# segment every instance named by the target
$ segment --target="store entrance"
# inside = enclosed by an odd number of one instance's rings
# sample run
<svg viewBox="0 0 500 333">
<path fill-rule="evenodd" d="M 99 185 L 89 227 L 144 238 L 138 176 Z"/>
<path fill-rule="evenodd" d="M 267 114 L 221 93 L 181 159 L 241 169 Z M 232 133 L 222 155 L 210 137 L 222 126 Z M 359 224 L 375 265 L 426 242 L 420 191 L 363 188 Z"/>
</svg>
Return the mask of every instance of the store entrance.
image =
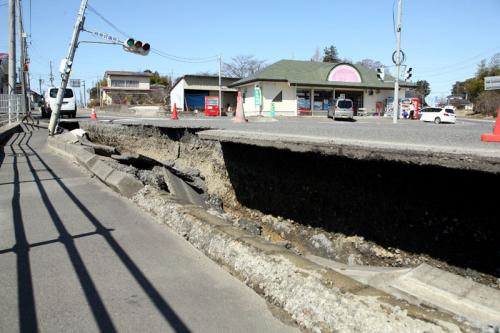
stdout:
<svg viewBox="0 0 500 333">
<path fill-rule="evenodd" d="M 354 115 L 358 115 L 357 114 L 360 109 L 364 109 L 364 95 L 363 91 L 340 90 L 339 90 L 335 90 L 335 98 L 338 99 L 342 97 L 347 99 L 351 99 L 353 102 Z"/>
</svg>

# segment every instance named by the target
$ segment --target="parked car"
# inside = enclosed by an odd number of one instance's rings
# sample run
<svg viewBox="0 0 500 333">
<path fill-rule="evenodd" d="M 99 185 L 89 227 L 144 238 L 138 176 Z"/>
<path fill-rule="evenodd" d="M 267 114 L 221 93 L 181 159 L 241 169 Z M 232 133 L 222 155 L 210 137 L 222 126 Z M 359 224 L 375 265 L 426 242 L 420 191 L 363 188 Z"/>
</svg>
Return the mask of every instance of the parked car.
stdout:
<svg viewBox="0 0 500 333">
<path fill-rule="evenodd" d="M 77 110 L 76 99 L 73 90 L 70 88 L 66 88 L 62 103 L 60 112 L 60 116 L 66 115 L 70 118 L 75 118 Z M 45 95 L 45 102 L 42 108 L 42 118 L 49 117 L 51 116 L 52 110 L 54 110 L 56 106 L 56 99 L 59 88 L 52 87 L 48 89 Z"/>
<path fill-rule="evenodd" d="M 336 119 L 340 118 L 353 119 L 354 112 L 353 109 L 353 104 L 352 100 L 348 99 L 337 99 L 328 110 L 327 113 L 327 117 Z"/>
<path fill-rule="evenodd" d="M 453 108 L 426 107 L 419 110 L 419 120 L 427 122 L 433 122 L 437 124 L 442 123 L 456 123 L 456 117 Z"/>
</svg>

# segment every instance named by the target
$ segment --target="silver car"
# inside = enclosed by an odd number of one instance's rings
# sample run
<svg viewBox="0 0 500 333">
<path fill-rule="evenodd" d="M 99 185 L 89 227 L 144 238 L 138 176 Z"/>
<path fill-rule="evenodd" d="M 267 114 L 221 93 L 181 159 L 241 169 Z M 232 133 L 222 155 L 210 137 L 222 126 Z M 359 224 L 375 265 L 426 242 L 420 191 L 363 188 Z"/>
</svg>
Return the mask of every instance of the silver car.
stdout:
<svg viewBox="0 0 500 333">
<path fill-rule="evenodd" d="M 327 114 L 328 118 L 332 118 L 337 119 L 341 118 L 348 119 L 353 119 L 354 112 L 353 109 L 353 104 L 352 100 L 348 99 L 337 99 L 333 105 L 328 110 Z"/>
</svg>

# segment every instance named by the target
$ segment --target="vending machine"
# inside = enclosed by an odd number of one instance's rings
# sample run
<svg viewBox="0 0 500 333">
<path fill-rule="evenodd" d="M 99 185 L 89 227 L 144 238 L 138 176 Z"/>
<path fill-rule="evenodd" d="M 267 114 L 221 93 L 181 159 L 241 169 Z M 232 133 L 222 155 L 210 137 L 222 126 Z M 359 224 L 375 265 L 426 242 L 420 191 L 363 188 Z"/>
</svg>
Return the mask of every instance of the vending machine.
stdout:
<svg viewBox="0 0 500 333">
<path fill-rule="evenodd" d="M 219 97 L 217 96 L 205 96 L 205 110 L 204 112 L 205 116 L 219 116 Z"/>
</svg>

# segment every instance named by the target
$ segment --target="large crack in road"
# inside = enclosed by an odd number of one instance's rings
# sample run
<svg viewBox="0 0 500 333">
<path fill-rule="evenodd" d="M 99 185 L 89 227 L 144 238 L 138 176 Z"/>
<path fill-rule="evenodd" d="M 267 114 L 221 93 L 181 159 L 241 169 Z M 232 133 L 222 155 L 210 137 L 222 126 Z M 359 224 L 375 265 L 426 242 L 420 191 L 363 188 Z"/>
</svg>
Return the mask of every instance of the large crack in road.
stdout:
<svg viewBox="0 0 500 333">
<path fill-rule="evenodd" d="M 181 169 L 198 170 L 206 186 L 206 197 L 233 216 L 236 224 L 269 240 L 282 244 L 298 253 L 322 256 L 347 264 L 393 267 L 415 267 L 424 263 L 458 274 L 488 286 L 500 289 L 500 255 L 497 244 L 500 234 L 497 218 L 491 207 L 495 207 L 496 199 L 483 193 L 485 188 L 499 188 L 500 176 L 489 173 L 375 160 L 365 161 L 336 156 L 327 156 L 317 153 L 301 153 L 249 145 L 200 140 L 195 133 L 203 129 L 166 128 L 86 124 L 84 128 L 89 132 L 92 141 L 116 147 L 121 151 L 137 153 Z"/>
</svg>

